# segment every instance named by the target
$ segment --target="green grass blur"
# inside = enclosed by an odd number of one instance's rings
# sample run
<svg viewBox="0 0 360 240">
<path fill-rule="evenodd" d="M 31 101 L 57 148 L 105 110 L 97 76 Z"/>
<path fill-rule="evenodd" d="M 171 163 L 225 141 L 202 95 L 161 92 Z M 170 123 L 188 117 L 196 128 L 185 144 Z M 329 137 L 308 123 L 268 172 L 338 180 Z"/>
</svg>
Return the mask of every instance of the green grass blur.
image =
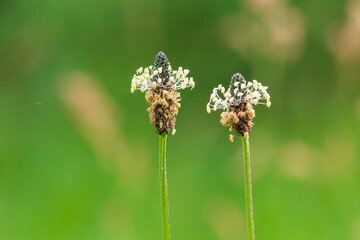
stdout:
<svg viewBox="0 0 360 240">
<path fill-rule="evenodd" d="M 130 93 L 131 78 L 138 67 L 151 65 L 158 51 L 165 51 L 174 69 L 180 66 L 190 69 L 196 83 L 194 90 L 181 91 L 182 105 L 176 123 L 177 135 L 169 136 L 167 152 L 171 231 L 174 240 L 214 240 L 247 239 L 246 226 L 241 141 L 238 137 L 232 144 L 228 139 L 228 130 L 220 125 L 220 112 L 208 115 L 205 108 L 213 87 L 220 83 L 227 86 L 233 73 L 240 72 L 249 80 L 255 79 L 268 86 L 272 99 L 271 109 L 257 105 L 255 123 L 250 139 L 253 173 L 255 227 L 257 239 L 294 240 L 360 240 L 360 228 L 360 3 L 356 0 L 332 0 L 324 1 L 302 0 L 239 0 L 209 1 L 177 0 L 171 1 L 149 0 L 66 0 L 62 1 L 26 0 L 1 0 L 0 5 L 0 240 L 150 240 L 161 239 L 160 199 L 158 173 L 158 139 L 153 126 L 149 122 L 144 93 Z"/>
</svg>

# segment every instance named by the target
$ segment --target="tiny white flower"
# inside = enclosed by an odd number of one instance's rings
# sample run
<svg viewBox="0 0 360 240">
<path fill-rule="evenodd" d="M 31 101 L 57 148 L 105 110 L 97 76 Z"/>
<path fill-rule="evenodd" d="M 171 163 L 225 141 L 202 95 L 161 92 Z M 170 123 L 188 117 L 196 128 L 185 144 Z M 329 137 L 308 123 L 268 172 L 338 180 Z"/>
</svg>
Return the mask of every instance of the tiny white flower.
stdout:
<svg viewBox="0 0 360 240">
<path fill-rule="evenodd" d="M 186 69 L 184 69 L 184 77 L 185 77 L 189 74 L 190 70 Z"/>
<path fill-rule="evenodd" d="M 143 67 L 140 67 L 137 71 L 138 74 L 142 73 L 143 69 Z"/>
<path fill-rule="evenodd" d="M 195 83 L 192 77 L 191 77 L 189 82 L 189 86 L 191 86 L 191 90 L 195 87 Z"/>
<path fill-rule="evenodd" d="M 211 111 L 210 107 L 210 103 L 207 104 L 207 108 L 206 108 L 208 113 L 212 112 Z"/>
<path fill-rule="evenodd" d="M 188 85 L 189 81 L 189 79 L 187 78 L 183 78 L 183 81 L 185 85 Z"/>
<path fill-rule="evenodd" d="M 256 91 L 258 86 L 257 80 L 253 80 L 253 84 Z"/>
</svg>

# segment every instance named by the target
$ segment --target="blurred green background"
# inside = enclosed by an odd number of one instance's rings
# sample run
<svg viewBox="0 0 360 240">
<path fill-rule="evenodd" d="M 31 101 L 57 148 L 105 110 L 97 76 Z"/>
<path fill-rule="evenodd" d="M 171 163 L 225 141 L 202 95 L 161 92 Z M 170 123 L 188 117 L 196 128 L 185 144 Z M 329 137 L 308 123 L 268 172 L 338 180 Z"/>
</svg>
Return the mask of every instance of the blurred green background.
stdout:
<svg viewBox="0 0 360 240">
<path fill-rule="evenodd" d="M 269 87 L 272 100 L 272 107 L 256 106 L 255 125 L 250 136 L 253 171 L 253 185 L 256 239 L 329 240 L 360 239 L 360 20 L 360 0 L 243 0 L 210 1 L 178 0 L 171 1 L 151 0 L 62 0 L 1 0 L 0 5 L 0 240 L 26 239 L 147 240 L 161 239 L 160 199 L 158 173 L 158 139 L 153 126 L 149 122 L 144 93 L 130 93 L 131 78 L 138 67 L 151 65 L 158 51 L 165 51 L 174 69 L 180 66 L 190 69 L 196 83 L 194 90 L 182 90 L 182 107 L 177 118 L 176 135 L 168 137 L 168 177 L 172 239 L 209 240 L 246 239 L 246 227 L 241 140 L 237 137 L 232 144 L 228 139 L 228 130 L 219 124 L 220 112 L 207 114 L 205 108 L 213 87 L 220 83 L 227 86 L 233 73 L 240 72 L 249 80 L 256 79 Z"/>
</svg>

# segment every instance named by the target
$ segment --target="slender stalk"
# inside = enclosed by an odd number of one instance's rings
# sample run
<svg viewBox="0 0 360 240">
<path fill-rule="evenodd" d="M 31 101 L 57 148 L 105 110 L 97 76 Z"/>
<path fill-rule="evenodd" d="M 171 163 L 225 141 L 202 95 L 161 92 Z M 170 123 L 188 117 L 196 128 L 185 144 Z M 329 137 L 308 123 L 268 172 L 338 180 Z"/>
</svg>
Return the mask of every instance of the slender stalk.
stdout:
<svg viewBox="0 0 360 240">
<path fill-rule="evenodd" d="M 249 138 L 242 137 L 244 156 L 244 169 L 245 187 L 246 207 L 247 217 L 247 221 L 249 240 L 255 240 L 254 220 L 253 205 L 252 191 L 251 174 L 251 166 L 250 155 Z"/>
<path fill-rule="evenodd" d="M 168 196 L 167 183 L 166 162 L 166 149 L 167 135 L 164 131 L 159 137 L 159 144 L 160 142 L 159 151 L 159 164 L 160 186 L 161 200 L 162 216 L 163 238 L 165 240 L 170 240 L 170 230 L 169 211 Z"/>
</svg>

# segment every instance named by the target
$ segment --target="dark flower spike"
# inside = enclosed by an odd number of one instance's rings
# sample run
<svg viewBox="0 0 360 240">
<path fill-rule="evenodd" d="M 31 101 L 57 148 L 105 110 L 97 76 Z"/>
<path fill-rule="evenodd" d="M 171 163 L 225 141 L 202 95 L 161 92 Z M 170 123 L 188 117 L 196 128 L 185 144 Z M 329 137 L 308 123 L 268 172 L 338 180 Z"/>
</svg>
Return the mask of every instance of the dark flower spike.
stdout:
<svg viewBox="0 0 360 240">
<path fill-rule="evenodd" d="M 165 85 L 166 84 L 169 82 L 170 78 L 170 73 L 171 69 L 170 64 L 166 56 L 163 52 L 159 52 L 156 56 L 154 64 L 155 69 L 162 69 L 161 73 L 159 73 L 159 79 L 160 77 L 163 81 Z"/>
<path fill-rule="evenodd" d="M 221 123 L 225 126 L 230 127 L 230 131 L 234 130 L 237 135 L 240 135 L 246 138 L 249 136 L 251 128 L 254 125 L 252 121 L 255 116 L 255 110 L 253 109 L 253 105 L 262 104 L 266 104 L 269 108 L 271 104 L 270 96 L 267 92 L 267 86 L 261 86 L 263 85 L 255 80 L 251 82 L 246 82 L 243 76 L 236 72 L 232 77 L 229 88 L 226 92 L 225 89 L 221 84 L 216 87 L 210 97 L 210 101 L 207 105 L 207 109 L 208 113 L 221 109 L 226 110 L 221 115 Z M 234 136 L 230 134 L 230 140 L 233 141 Z M 223 98 L 218 95 L 219 90 L 223 97 Z"/>
<path fill-rule="evenodd" d="M 159 52 L 155 58 L 154 66 L 150 66 L 145 68 L 141 67 L 138 69 L 132 80 L 131 89 L 131 93 L 139 89 L 142 93 L 146 91 L 146 100 L 150 107 L 148 108 L 150 120 L 150 122 L 154 124 L 157 130 L 158 134 L 162 134 L 164 132 L 168 133 L 171 128 L 172 130 L 172 134 L 175 134 L 175 117 L 178 113 L 178 108 L 180 108 L 180 93 L 176 90 L 183 89 L 190 87 L 194 89 L 195 83 L 192 77 L 188 78 L 187 76 L 190 71 L 181 67 L 179 67 L 177 71 L 173 70 L 166 56 L 163 52 Z"/>
</svg>

